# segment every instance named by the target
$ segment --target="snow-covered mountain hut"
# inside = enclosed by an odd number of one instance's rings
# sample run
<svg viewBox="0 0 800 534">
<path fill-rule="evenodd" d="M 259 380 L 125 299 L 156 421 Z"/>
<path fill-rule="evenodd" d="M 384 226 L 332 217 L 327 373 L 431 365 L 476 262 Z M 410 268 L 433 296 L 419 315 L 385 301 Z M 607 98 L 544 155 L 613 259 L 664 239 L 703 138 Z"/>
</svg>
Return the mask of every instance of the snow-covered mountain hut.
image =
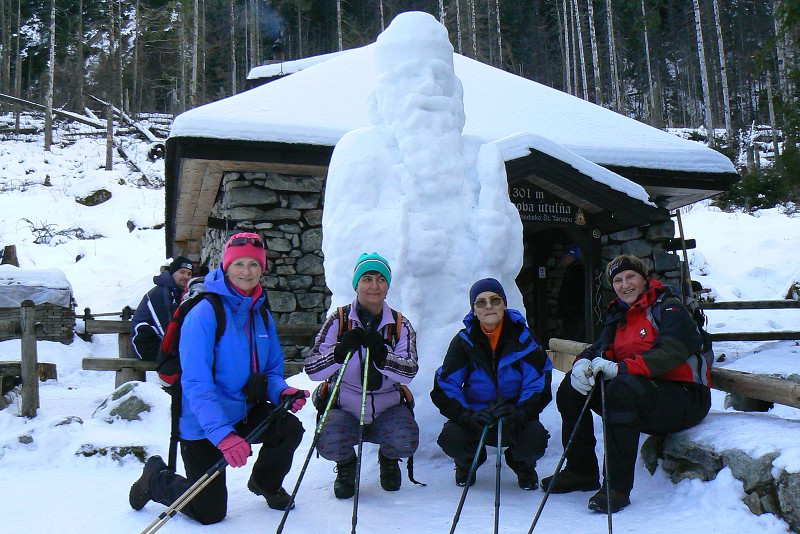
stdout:
<svg viewBox="0 0 800 534">
<path fill-rule="evenodd" d="M 669 211 L 724 192 L 739 178 L 732 163 L 722 154 L 559 91 L 457 54 L 453 55 L 455 72 L 463 84 L 465 123 L 463 133 L 497 145 L 504 158 L 511 201 L 517 206 L 524 226 L 525 259 L 518 281 L 531 322 L 543 339 L 562 333 L 552 310 L 564 270 L 557 261 L 567 243 L 576 243 L 582 247 L 586 268 L 587 340 L 599 314 L 595 297 L 601 291 L 598 274 L 606 262 L 623 251 L 642 256 L 661 275 L 674 283 L 680 278 L 680 259 L 665 245 L 676 235 Z M 167 145 L 166 256 L 187 255 L 216 266 L 226 236 L 235 229 L 254 229 L 266 238 L 271 264 L 265 279 L 274 312 L 282 323 L 322 323 L 330 303 L 322 259 L 322 206 L 326 176 L 334 146 L 347 132 L 370 125 L 367 100 L 376 83 L 374 44 L 344 52 L 259 67 L 251 71 L 248 91 L 189 111 L 176 118 Z"/>
</svg>

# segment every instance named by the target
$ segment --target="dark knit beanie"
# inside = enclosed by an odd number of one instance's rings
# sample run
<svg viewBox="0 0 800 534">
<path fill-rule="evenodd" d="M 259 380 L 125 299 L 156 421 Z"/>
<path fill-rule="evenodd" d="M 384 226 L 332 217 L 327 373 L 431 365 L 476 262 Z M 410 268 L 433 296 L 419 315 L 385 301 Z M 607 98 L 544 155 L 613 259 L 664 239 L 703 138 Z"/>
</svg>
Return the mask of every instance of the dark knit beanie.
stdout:
<svg viewBox="0 0 800 534">
<path fill-rule="evenodd" d="M 493 292 L 502 298 L 505 305 L 507 306 L 507 299 L 503 288 L 500 282 L 493 278 L 485 278 L 474 283 L 469 292 L 470 302 L 470 308 L 474 310 L 474 303 L 477 297 L 482 293 L 488 291 Z"/>
<path fill-rule="evenodd" d="M 613 282 L 615 276 L 620 273 L 629 270 L 635 271 L 647 280 L 647 274 L 642 267 L 642 262 L 638 262 L 632 261 L 628 256 L 621 256 L 610 263 L 607 268 L 609 280 Z"/>
<path fill-rule="evenodd" d="M 179 256 L 173 260 L 168 269 L 169 273 L 172 274 L 183 268 L 193 271 L 193 264 L 191 260 L 183 256 Z"/>
</svg>

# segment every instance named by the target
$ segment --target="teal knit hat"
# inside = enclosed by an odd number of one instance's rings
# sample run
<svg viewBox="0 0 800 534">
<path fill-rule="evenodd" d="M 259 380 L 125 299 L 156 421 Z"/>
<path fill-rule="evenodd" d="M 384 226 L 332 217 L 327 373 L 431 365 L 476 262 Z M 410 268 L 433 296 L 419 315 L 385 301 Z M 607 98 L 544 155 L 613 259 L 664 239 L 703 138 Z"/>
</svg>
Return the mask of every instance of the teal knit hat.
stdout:
<svg viewBox="0 0 800 534">
<path fill-rule="evenodd" d="M 371 271 L 375 271 L 381 274 L 387 281 L 390 286 L 391 282 L 391 270 L 387 260 L 381 256 L 376 252 L 370 253 L 362 253 L 359 257 L 354 269 L 354 273 L 352 282 L 354 290 L 356 289 L 360 278 L 366 273 Z"/>
</svg>

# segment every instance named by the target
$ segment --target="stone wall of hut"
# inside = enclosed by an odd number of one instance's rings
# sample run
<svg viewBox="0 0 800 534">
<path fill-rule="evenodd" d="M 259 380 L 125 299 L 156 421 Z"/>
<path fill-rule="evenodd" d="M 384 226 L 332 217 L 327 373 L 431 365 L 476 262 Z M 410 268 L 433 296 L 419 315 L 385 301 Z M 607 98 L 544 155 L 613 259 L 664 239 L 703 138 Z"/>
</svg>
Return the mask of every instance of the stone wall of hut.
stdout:
<svg viewBox="0 0 800 534">
<path fill-rule="evenodd" d="M 221 193 L 211 212 L 211 217 L 227 220 L 227 230 L 209 229 L 203 237 L 201 263 L 212 269 L 220 265 L 226 237 L 237 231 L 253 231 L 264 237 L 268 259 L 268 268 L 261 281 L 266 288 L 273 317 L 280 324 L 321 324 L 325 319 L 330 303 L 330 293 L 325 280 L 321 247 L 322 239 L 322 209 L 324 176 L 292 175 L 257 172 L 228 172 L 223 175 Z M 284 347 L 287 357 L 297 356 L 294 350 Z"/>
</svg>

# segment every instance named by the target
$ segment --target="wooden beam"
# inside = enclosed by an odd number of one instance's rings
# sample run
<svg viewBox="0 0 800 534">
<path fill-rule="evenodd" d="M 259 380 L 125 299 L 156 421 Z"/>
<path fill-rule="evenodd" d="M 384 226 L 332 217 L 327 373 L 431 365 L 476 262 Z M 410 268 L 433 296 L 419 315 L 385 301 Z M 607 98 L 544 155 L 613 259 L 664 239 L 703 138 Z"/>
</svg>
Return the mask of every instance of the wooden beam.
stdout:
<svg viewBox="0 0 800 534">
<path fill-rule="evenodd" d="M 107 371 L 117 371 L 125 369 L 132 369 L 136 371 L 155 371 L 157 367 L 157 362 L 141 360 L 134 358 L 106 358 L 86 357 L 82 359 L 82 369 L 86 370 Z"/>
<path fill-rule="evenodd" d="M 734 301 L 722 302 L 700 301 L 700 307 L 705 310 L 730 310 L 753 309 L 800 309 L 800 300 L 764 300 L 760 301 Z"/>
<path fill-rule="evenodd" d="M 731 393 L 737 393 L 748 397 L 770 402 L 775 402 L 800 409 L 800 382 L 782 377 L 767 376 L 714 367 L 711 374 L 713 388 Z"/>
<path fill-rule="evenodd" d="M 132 323 L 131 321 L 116 320 L 98 320 L 90 319 L 88 320 L 84 320 L 85 326 L 85 332 L 88 334 L 129 334 L 131 329 Z"/>
<path fill-rule="evenodd" d="M 746 397 L 800 408 L 800 382 L 788 378 L 748 373 L 717 367 L 712 367 L 711 374 L 712 387 L 718 390 L 742 395 Z M 577 355 L 591 345 L 569 340 L 551 338 L 549 342 L 551 358 L 556 368 L 561 371 L 567 373 L 571 370 L 572 362 Z"/>
<path fill-rule="evenodd" d="M 712 341 L 758 341 L 781 340 L 800 340 L 800 331 L 772 331 L 770 332 L 737 332 L 715 333 L 710 333 Z"/>
</svg>

